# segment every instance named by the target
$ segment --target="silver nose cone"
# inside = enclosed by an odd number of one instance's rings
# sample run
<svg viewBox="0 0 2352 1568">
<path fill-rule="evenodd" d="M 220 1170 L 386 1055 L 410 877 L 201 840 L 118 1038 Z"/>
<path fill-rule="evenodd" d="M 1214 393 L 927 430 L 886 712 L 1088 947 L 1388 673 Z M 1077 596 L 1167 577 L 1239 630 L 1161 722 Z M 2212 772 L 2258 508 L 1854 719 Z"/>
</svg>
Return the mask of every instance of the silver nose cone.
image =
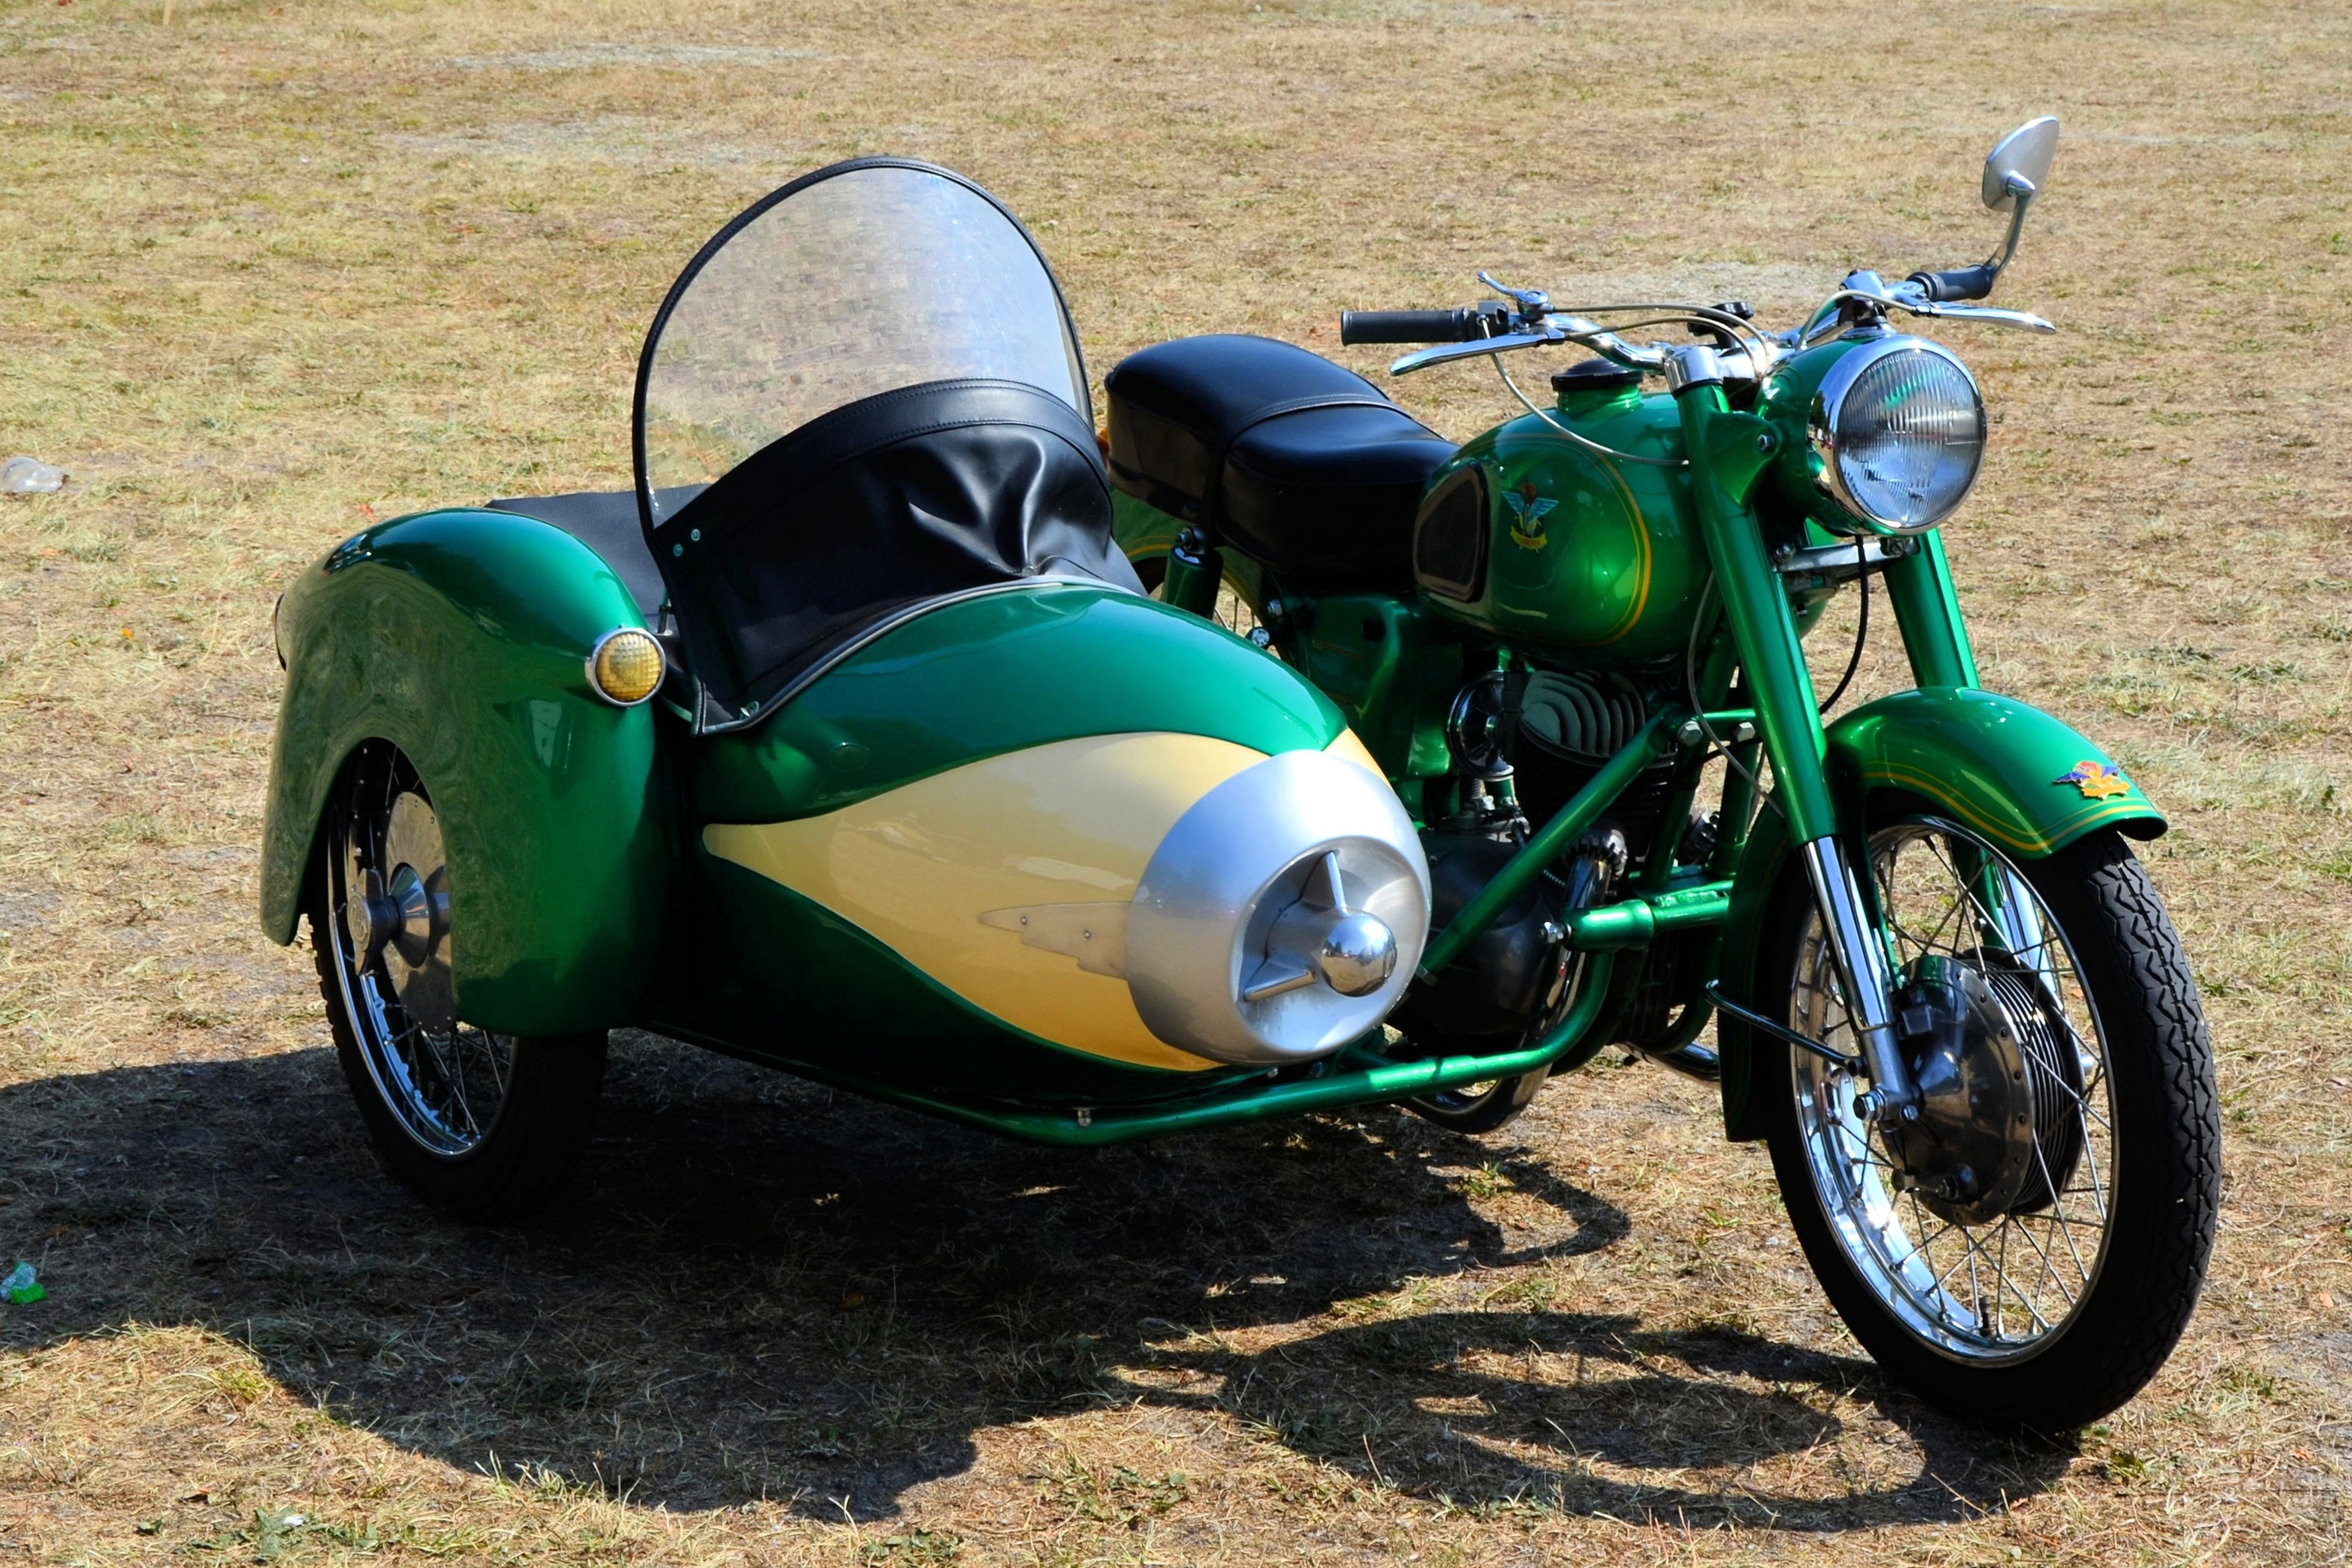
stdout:
<svg viewBox="0 0 2352 1568">
<path fill-rule="evenodd" d="M 1384 921 L 1367 912 L 1358 911 L 1344 914 L 1331 924 L 1312 959 L 1323 981 L 1339 994 L 1351 997 L 1366 995 L 1381 988 L 1396 971 L 1399 949 L 1394 932 Z"/>
</svg>

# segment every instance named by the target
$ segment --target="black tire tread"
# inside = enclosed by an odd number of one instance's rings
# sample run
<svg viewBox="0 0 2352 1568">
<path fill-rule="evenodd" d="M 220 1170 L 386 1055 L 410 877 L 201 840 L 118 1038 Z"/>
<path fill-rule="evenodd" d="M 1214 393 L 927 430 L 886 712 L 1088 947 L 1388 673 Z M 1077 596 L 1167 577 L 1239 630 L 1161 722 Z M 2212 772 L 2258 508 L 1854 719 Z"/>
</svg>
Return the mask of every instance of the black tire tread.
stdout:
<svg viewBox="0 0 2352 1568">
<path fill-rule="evenodd" d="M 1857 1338 L 1891 1374 L 1930 1403 L 1984 1425 L 2050 1434 L 2087 1426 L 2132 1398 L 2161 1367 L 2189 1322 L 2210 1258 L 2221 1190 L 2221 1125 L 2210 1040 L 2188 959 L 2152 880 L 2118 834 L 2099 831 L 2042 860 L 2020 866 L 2070 938 L 2082 977 L 2100 1012 L 2116 1096 L 2117 1166 L 2107 1261 L 2079 1316 L 2046 1351 L 2013 1367 L 1966 1367 L 1935 1354 L 1886 1316 L 1829 1237 L 1797 1140 L 1785 1046 L 1758 1050 L 1757 1084 L 1771 1088 L 1769 1142 L 1785 1205 L 1823 1288 Z M 1808 902 L 1801 883 L 1776 895 L 1790 900 L 1762 969 L 1785 994 Z"/>
<path fill-rule="evenodd" d="M 387 1174 L 425 1203 L 464 1221 L 511 1225 L 545 1216 L 572 1188 L 591 1138 L 604 1071 L 607 1038 L 604 1033 L 517 1039 L 512 1080 L 499 1119 L 479 1149 L 457 1161 L 437 1160 L 413 1144 L 383 1103 L 342 1006 L 335 945 L 321 927 L 327 895 L 323 876 L 309 915 L 315 965 L 339 1059 L 374 1153 Z"/>
</svg>

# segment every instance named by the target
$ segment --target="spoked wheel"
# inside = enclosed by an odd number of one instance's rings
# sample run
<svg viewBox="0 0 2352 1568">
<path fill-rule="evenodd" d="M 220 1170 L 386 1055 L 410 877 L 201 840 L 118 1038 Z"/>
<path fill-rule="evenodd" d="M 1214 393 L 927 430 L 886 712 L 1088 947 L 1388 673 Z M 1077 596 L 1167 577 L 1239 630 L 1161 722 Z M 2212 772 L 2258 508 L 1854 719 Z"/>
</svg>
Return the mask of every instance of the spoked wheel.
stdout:
<svg viewBox="0 0 2352 1568">
<path fill-rule="evenodd" d="M 376 1152 L 391 1174 L 429 1203 L 471 1217 L 516 1217 L 546 1203 L 570 1176 L 587 1142 L 604 1070 L 605 1037 L 600 1034 L 529 1039 L 485 1031 L 457 1017 L 452 984 L 453 900 L 440 823 L 415 768 L 394 747 L 375 742 L 353 757 L 330 804 L 322 871 L 310 914 L 320 979 L 341 1062 Z"/>
<path fill-rule="evenodd" d="M 1813 1054 L 1777 1045 L 1758 1051 L 1758 1092 L 1778 1093 L 1771 1150 L 1785 1204 L 1816 1274 L 1856 1337 L 1889 1372 L 1927 1399 L 1973 1419 L 2051 1432 L 2091 1422 L 2132 1396 L 2158 1368 L 2186 1326 L 2205 1273 L 2218 1199 L 2219 1130 L 2210 1048 L 2186 959 L 2152 885 L 2118 837 L 2098 833 L 2046 859 L 2018 865 L 1965 826 L 1923 814 L 1888 822 L 1871 836 L 1872 868 L 1897 979 L 1902 1047 L 1922 1096 L 1916 1119 L 1891 1127 L 1863 1117 L 1856 1102 L 1869 1082 Z M 1783 880 L 1759 975 L 1779 982 L 1790 1026 L 1853 1057 L 1858 1048 L 1820 921 L 1801 873 Z"/>
</svg>

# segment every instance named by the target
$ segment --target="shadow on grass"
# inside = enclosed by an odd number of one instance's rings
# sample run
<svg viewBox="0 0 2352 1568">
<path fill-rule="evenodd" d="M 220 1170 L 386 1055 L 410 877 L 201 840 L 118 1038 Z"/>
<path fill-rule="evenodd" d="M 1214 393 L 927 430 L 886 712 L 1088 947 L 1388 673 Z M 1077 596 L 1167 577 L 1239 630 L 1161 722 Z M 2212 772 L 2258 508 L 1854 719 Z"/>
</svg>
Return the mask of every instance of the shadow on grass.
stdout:
<svg viewBox="0 0 2352 1568">
<path fill-rule="evenodd" d="M 1507 1236 L 1466 1203 L 1454 1172 L 1495 1162 L 1497 1152 L 1389 1110 L 1102 1152 L 1035 1151 L 653 1039 L 617 1040 L 590 1173 L 577 1208 L 532 1231 L 466 1229 L 422 1209 L 378 1173 L 330 1051 L 41 1079 L 0 1094 L 0 1147 L 11 1152 L 0 1237 L 41 1258 L 52 1299 L 0 1321 L 0 1344 L 49 1342 L 128 1321 L 200 1323 L 250 1343 L 284 1386 L 394 1443 L 462 1467 L 525 1466 L 676 1510 L 778 1498 L 824 1518 L 886 1516 L 908 1488 L 970 1468 L 979 1430 L 1097 1403 L 1231 1412 L 1296 1449 L 1414 1495 L 1486 1510 L 1531 1505 L 1702 1524 L 1733 1519 L 1824 1531 L 1958 1517 L 2042 1489 L 2064 1468 L 2064 1453 L 2018 1448 L 1939 1419 L 1882 1387 L 1868 1363 L 1792 1351 L 1741 1333 L 1649 1331 L 1638 1321 L 1551 1311 L 1534 1270 L 1475 1310 L 1380 1314 L 1249 1355 L 1224 1331 L 1300 1321 L 1406 1285 L 1606 1248 L 1628 1233 L 1624 1215 L 1524 1155 L 1502 1155 L 1503 1173 L 1553 1217 Z M 1840 1430 L 1820 1391 L 1861 1392 L 1926 1452 L 1910 1481 L 1785 1497 L 1691 1479 L 1804 1451 Z"/>
</svg>

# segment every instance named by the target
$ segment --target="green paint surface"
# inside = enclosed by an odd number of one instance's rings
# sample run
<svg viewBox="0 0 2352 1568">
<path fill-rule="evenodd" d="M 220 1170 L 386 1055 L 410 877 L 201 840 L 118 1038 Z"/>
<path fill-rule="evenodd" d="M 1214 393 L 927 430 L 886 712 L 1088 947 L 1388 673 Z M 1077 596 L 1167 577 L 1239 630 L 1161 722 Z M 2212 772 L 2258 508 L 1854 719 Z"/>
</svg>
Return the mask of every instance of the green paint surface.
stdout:
<svg viewBox="0 0 2352 1568">
<path fill-rule="evenodd" d="M 628 1022 L 656 942 L 668 866 L 653 709 L 617 709 L 593 693 L 584 661 L 600 636 L 643 622 L 619 577 L 588 548 L 551 526 L 513 514 L 470 510 L 425 513 L 383 523 L 346 542 L 296 581 L 281 603 L 278 630 L 290 669 L 275 738 L 264 837 L 260 915 L 267 933 L 280 943 L 293 940 L 328 795 L 345 760 L 365 740 L 389 740 L 415 763 L 436 805 L 450 861 L 457 999 L 467 1020 L 501 1032 L 545 1036 Z"/>
<path fill-rule="evenodd" d="M 1574 652 L 1577 663 L 1592 668 L 1653 668 L 1680 658 L 1688 640 L 1706 572 L 1685 469 L 1605 458 L 1567 439 L 1547 421 L 1529 414 L 1472 439 L 1430 481 L 1433 489 L 1461 467 L 1484 468 L 1489 501 L 1485 580 L 1479 598 L 1465 603 L 1431 596 L 1436 613 L 1518 647 Z M 1675 404 L 1663 395 L 1642 396 L 1630 390 L 1615 396 L 1580 395 L 1552 415 L 1586 439 L 1641 457 L 1676 459 L 1684 453 Z"/>
<path fill-rule="evenodd" d="M 692 757 L 693 808 L 701 821 L 772 821 L 828 812 L 940 771 L 1005 752 L 1088 735 L 1158 731 L 1206 735 L 1268 753 L 1327 747 L 1346 726 L 1339 709 L 1291 668 L 1209 622 L 1135 595 L 1076 585 L 1044 584 L 973 598 L 936 610 L 889 633 L 829 672 L 755 731 L 705 739 Z"/>
<path fill-rule="evenodd" d="M 674 913 L 661 982 L 649 1002 L 649 1026 L 755 1060 L 824 1078 L 855 1077 L 951 1099 L 1035 1107 L 1130 1103 L 1257 1076 L 1263 1071 L 1216 1068 L 1191 1073 L 1122 1064 L 1055 1045 L 1021 1031 L 957 996 L 856 925 L 779 883 L 697 848 L 691 873 L 692 893 Z"/>
</svg>

